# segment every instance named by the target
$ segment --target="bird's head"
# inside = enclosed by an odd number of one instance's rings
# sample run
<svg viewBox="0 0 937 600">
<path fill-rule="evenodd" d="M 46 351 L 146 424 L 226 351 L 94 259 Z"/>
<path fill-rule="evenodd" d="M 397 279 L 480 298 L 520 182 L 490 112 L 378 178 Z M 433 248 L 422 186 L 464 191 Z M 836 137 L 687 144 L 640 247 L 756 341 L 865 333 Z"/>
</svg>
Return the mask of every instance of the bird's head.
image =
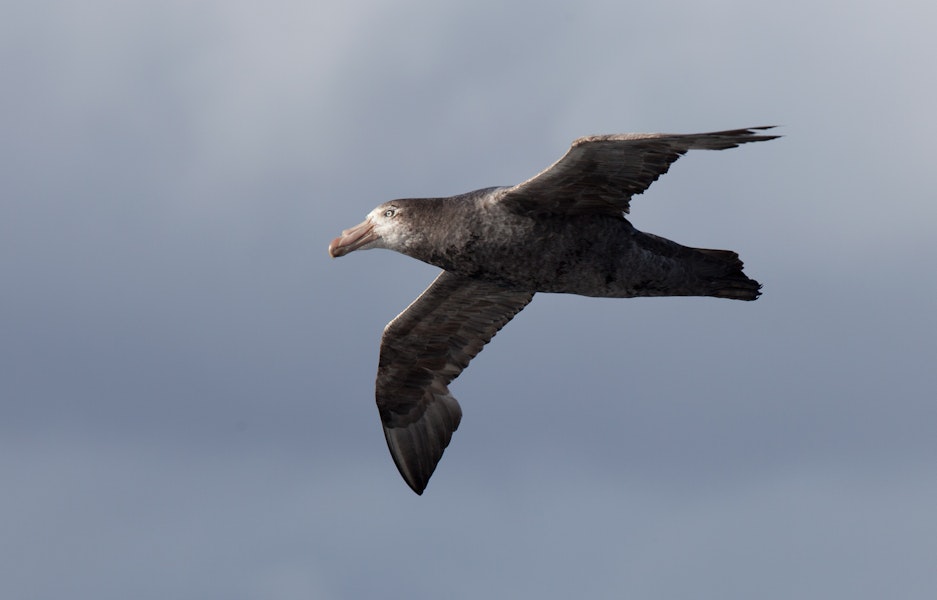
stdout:
<svg viewBox="0 0 937 600">
<path fill-rule="evenodd" d="M 359 249 L 384 248 L 404 252 L 412 239 L 411 230 L 405 215 L 406 211 L 405 203 L 401 201 L 391 201 L 380 205 L 370 212 L 363 222 L 349 229 L 342 231 L 341 235 L 331 242 L 328 249 L 330 256 L 339 257 Z"/>
</svg>

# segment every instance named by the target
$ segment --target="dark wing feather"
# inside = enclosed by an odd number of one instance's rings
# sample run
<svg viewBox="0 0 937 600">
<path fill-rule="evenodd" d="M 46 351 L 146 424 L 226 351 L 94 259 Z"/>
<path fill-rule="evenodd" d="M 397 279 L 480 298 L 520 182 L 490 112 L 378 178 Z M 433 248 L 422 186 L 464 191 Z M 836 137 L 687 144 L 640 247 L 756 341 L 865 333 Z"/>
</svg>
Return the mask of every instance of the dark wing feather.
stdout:
<svg viewBox="0 0 937 600">
<path fill-rule="evenodd" d="M 382 339 L 376 385 L 376 400 L 389 450 L 403 478 L 418 495 L 422 493 L 461 419 L 461 409 L 447 387 L 492 337 L 532 299 L 533 292 L 508 289 L 489 283 L 468 279 L 443 271 L 411 305 L 386 326 Z"/>
<path fill-rule="evenodd" d="M 499 201 L 515 212 L 529 214 L 572 214 L 599 213 L 619 216 L 628 212 L 631 197 L 644 191 L 669 169 L 670 165 L 690 149 L 722 150 L 735 147 L 743 143 L 773 139 L 780 136 L 757 134 L 773 127 L 753 127 L 755 128 L 696 134 L 651 134 L 643 133 L 593 136 L 576 139 L 563 157 L 541 173 L 523 183 L 505 190 Z"/>
</svg>

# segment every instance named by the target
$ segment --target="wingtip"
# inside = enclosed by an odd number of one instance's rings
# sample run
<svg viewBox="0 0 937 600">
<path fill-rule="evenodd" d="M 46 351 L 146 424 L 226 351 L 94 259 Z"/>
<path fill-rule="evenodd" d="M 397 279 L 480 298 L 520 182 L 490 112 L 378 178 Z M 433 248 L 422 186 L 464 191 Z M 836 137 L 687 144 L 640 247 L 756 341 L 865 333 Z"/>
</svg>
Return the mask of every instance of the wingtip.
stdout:
<svg viewBox="0 0 937 600">
<path fill-rule="evenodd" d="M 770 125 L 768 126 L 760 126 L 747 128 L 746 132 L 750 135 L 754 136 L 758 141 L 766 141 L 783 137 L 783 135 L 778 133 L 773 133 L 770 135 L 764 135 L 757 132 L 773 130 L 780 126 L 777 125 Z"/>
<path fill-rule="evenodd" d="M 389 451 L 400 474 L 409 487 L 418 495 L 422 495 L 461 420 L 461 409 L 455 399 L 446 393 L 432 397 L 434 401 L 428 404 L 419 418 L 407 424 L 395 426 L 388 423 L 382 412 L 382 425 Z"/>
</svg>

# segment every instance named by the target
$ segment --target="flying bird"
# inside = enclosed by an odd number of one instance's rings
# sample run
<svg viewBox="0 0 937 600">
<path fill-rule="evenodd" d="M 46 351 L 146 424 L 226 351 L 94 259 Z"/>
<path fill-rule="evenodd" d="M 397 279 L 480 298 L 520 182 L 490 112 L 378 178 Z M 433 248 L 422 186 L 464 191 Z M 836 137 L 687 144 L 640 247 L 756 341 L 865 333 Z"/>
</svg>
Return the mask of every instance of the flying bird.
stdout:
<svg viewBox="0 0 937 600">
<path fill-rule="evenodd" d="M 373 209 L 362 223 L 346 230 L 329 244 L 329 255 L 338 258 L 358 249 L 387 248 L 444 269 L 424 292 L 386 326 L 382 336 L 376 382 L 376 400 L 387 445 L 401 475 L 414 492 L 421 495 L 460 422 L 462 409 L 447 388 L 492 337 L 540 292 L 565 293 L 596 297 L 703 296 L 751 301 L 759 297 L 760 284 L 742 273 L 743 264 L 734 251 L 693 248 L 635 229 L 626 218 L 632 196 L 642 193 L 690 149 L 720 150 L 779 137 L 762 133 L 772 127 L 751 128 L 698 134 L 636 133 L 585 137 L 575 140 L 565 155 L 541 173 L 513 187 L 490 187 L 451 197 L 391 200 Z"/>
</svg>

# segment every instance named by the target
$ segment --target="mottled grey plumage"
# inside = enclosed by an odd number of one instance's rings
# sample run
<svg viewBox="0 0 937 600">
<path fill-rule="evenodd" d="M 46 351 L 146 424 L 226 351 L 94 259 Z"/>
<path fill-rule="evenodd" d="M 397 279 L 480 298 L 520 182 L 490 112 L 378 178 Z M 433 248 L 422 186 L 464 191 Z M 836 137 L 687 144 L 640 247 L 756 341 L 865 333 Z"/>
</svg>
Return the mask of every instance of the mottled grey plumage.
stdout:
<svg viewBox="0 0 937 600">
<path fill-rule="evenodd" d="M 388 446 L 401 475 L 415 492 L 421 494 L 461 419 L 461 409 L 447 388 L 490 339 L 540 291 L 603 297 L 669 296 L 708 296 L 744 300 L 756 300 L 761 285 L 744 275 L 738 255 L 732 251 L 690 248 L 635 229 L 623 215 L 629 211 L 631 197 L 642 192 L 689 149 L 724 149 L 779 137 L 757 133 L 769 126 L 701 134 L 629 134 L 586 137 L 576 140 L 564 157 L 538 175 L 517 186 L 488 188 L 453 197 L 395 200 L 376 207 L 361 224 L 344 232 L 328 246 L 334 257 L 359 249 L 389 248 L 444 269 L 425 292 L 384 328 L 376 385 L 376 398 Z"/>
</svg>

